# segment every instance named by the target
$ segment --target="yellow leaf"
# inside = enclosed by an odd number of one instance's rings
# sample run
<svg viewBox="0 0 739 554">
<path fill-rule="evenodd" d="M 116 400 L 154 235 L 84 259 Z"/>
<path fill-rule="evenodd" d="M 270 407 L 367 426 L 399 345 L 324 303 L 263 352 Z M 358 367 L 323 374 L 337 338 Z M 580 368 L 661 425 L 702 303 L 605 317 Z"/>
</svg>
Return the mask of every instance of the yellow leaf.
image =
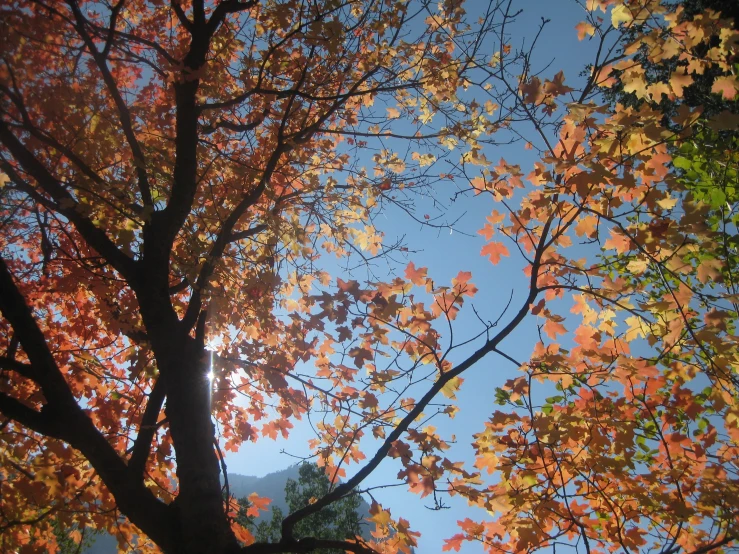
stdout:
<svg viewBox="0 0 739 554">
<path fill-rule="evenodd" d="M 371 517 L 367 518 L 370 521 L 375 523 L 379 526 L 386 527 L 390 522 L 391 517 L 390 512 L 383 509 L 379 504 L 373 503 L 369 511 L 370 511 Z"/>
<path fill-rule="evenodd" d="M 629 317 L 625 318 L 625 322 L 629 327 L 624 336 L 624 340 L 629 341 L 633 340 L 637 338 L 644 338 L 648 329 L 643 323 L 642 319 L 638 317 L 634 316 Z"/>
<path fill-rule="evenodd" d="M 427 166 L 432 164 L 436 161 L 436 157 L 431 153 L 421 154 L 417 152 L 413 152 L 412 157 L 413 161 L 418 161 L 421 167 Z"/>
<path fill-rule="evenodd" d="M 463 379 L 459 377 L 453 377 L 442 387 L 441 392 L 445 397 L 452 399 L 456 399 L 456 393 L 459 389 L 462 383 L 463 383 Z"/>
<path fill-rule="evenodd" d="M 620 5 L 613 8 L 611 15 L 612 23 L 615 28 L 618 28 L 621 23 L 626 24 L 630 23 L 634 19 L 629 9 L 624 5 Z"/>
<path fill-rule="evenodd" d="M 632 273 L 638 275 L 644 273 L 648 266 L 648 261 L 641 259 L 635 259 L 630 261 L 627 265 L 627 269 Z"/>
<path fill-rule="evenodd" d="M 674 208 L 677 203 L 677 198 L 671 197 L 667 197 L 662 199 L 656 202 L 662 208 L 666 210 Z"/>
<path fill-rule="evenodd" d="M 496 513 L 500 513 L 505 514 L 509 512 L 512 507 L 508 493 L 503 494 L 497 495 L 490 499 L 487 504 L 486 507 L 488 511 L 491 515 L 495 515 Z"/>
</svg>

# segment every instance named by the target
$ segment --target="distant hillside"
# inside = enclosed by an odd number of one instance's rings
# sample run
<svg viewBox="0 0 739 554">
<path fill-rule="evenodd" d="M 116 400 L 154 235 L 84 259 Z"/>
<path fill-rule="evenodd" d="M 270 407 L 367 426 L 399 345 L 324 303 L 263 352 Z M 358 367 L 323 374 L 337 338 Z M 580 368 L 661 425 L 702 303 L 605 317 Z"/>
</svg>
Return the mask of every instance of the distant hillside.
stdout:
<svg viewBox="0 0 739 554">
<path fill-rule="evenodd" d="M 284 470 L 272 473 L 260 478 L 259 477 L 234 474 L 229 475 L 228 481 L 231 495 L 238 499 L 249 496 L 250 494 L 255 493 L 261 497 L 266 497 L 271 499 L 270 508 L 275 506 L 279 507 L 285 514 L 287 511 L 287 506 L 284 489 L 288 479 L 298 480 L 299 465 L 295 465 Z"/>
<path fill-rule="evenodd" d="M 261 497 L 271 498 L 270 508 L 277 506 L 285 513 L 287 513 L 287 506 L 284 489 L 288 479 L 298 480 L 299 474 L 299 466 L 295 465 L 284 470 L 272 473 L 262 477 L 248 476 L 236 474 L 229 474 L 228 481 L 231 495 L 238 499 L 254 493 Z M 114 537 L 107 534 L 98 536 L 92 546 L 84 550 L 82 554 L 114 554 L 117 550 L 117 543 Z M 363 518 L 369 517 L 369 506 L 363 499 L 358 514 Z M 271 511 L 267 511 L 256 520 L 271 519 Z"/>
</svg>

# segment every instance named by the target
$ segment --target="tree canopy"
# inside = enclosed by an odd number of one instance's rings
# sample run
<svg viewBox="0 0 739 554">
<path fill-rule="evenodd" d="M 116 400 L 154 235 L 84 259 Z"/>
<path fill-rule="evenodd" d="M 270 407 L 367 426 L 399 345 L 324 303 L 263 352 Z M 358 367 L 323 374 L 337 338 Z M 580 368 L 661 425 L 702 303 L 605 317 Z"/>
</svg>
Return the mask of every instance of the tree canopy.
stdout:
<svg viewBox="0 0 739 554">
<path fill-rule="evenodd" d="M 693 83 L 711 83 L 702 93 L 720 105 L 737 98 L 739 33 L 714 10 L 686 15 L 655 0 L 588 0 L 573 31 L 594 55 L 581 79 L 536 61 L 538 33 L 523 42 L 511 34 L 520 11 L 510 0 L 465 6 L 457 0 L 321 0 L 303 1 L 17 0 L 0 6 L 0 439 L 1 549 L 43 553 L 57 547 L 58 529 L 106 529 L 137 550 L 188 553 L 410 552 L 419 536 L 407 519 L 372 500 L 372 539 L 306 535 L 305 522 L 366 488 L 366 480 L 388 458 L 403 466 L 397 478 L 422 497 L 459 496 L 480 509 L 477 519 L 464 519 L 442 550 L 459 550 L 465 541 L 480 542 L 488 552 L 528 552 L 568 545 L 587 554 L 617 550 L 702 553 L 732 547 L 739 538 L 739 373 L 735 150 L 713 137 L 729 137 L 739 122 L 732 110 L 708 110 L 682 99 Z M 474 303 L 479 278 L 462 267 L 448 284 L 417 265 L 406 244 L 386 240 L 375 218 L 389 209 L 429 228 L 450 226 L 422 211 L 426 202 L 442 202 L 441 188 L 491 203 L 489 215 L 477 225 L 485 243 L 479 254 L 493 265 L 518 256 L 526 283 L 498 314 Z M 223 451 L 288 434 L 298 418 L 308 418 L 316 435 L 309 446 L 330 485 L 281 520 L 279 541 L 259 540 L 239 521 L 239 503 L 222 487 Z M 478 370 L 513 363 L 518 377 L 495 383 L 497 407 L 469 436 L 445 436 L 428 419 L 454 418 L 465 372 Z M 516 360 L 505 343 L 527 319 L 538 323 L 528 359 Z M 503 143 L 530 150 L 540 159 L 528 169 L 495 155 Z M 637 100 L 628 104 L 604 101 L 602 91 L 614 85 Z M 454 459 L 453 441 L 471 439 L 474 460 Z M 332 256 L 367 272 L 362 280 L 325 262 Z M 372 273 L 378 260 L 397 270 L 389 279 Z M 471 313 L 478 327 L 460 332 L 460 314 Z M 644 58 L 663 68 L 656 80 Z M 253 497 L 252 514 L 266 504 Z"/>
</svg>

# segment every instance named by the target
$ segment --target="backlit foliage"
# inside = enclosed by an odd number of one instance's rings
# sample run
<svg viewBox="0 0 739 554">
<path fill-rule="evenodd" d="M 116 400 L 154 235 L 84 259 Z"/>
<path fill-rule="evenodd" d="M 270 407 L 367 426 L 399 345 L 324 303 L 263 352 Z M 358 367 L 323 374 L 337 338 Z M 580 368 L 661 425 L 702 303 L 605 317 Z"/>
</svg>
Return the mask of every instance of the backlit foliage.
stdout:
<svg viewBox="0 0 739 554">
<path fill-rule="evenodd" d="M 568 544 L 586 553 L 641 550 L 703 552 L 733 544 L 739 533 L 739 420 L 735 217 L 715 220 L 719 196 L 697 193 L 675 168 L 696 172 L 709 191 L 714 168 L 705 169 L 701 151 L 733 171 L 722 190 L 731 214 L 736 191 L 735 157 L 726 146 L 701 150 L 701 141 L 738 125 L 730 112 L 704 119 L 700 109 L 681 105 L 669 121 L 647 102 L 635 107 L 604 105 L 599 92 L 617 81 L 638 98 L 677 101 L 698 74 L 716 74 L 712 92 L 729 101 L 737 97 L 737 32 L 711 11 L 688 19 L 652 0 L 587 0 L 583 21 L 572 30 L 594 53 L 585 79 L 534 70 L 535 39 L 525 51 L 509 33 L 517 12 L 509 3 L 468 6 L 452 1 L 197 1 L 50 2 L 26 0 L 0 6 L 0 226 L 0 410 L 2 550 L 53 551 L 56 528 L 68 529 L 73 541 L 88 526 L 114 532 L 122 548 L 175 552 L 410 552 L 419 534 L 407 520 L 372 502 L 373 540 L 295 539 L 295 525 L 356 490 L 389 457 L 403 466 L 397 477 L 422 498 L 457 495 L 483 510 L 442 547 L 458 551 L 465 541 L 480 541 L 489 552 L 526 552 Z M 524 285 L 503 314 L 478 314 L 475 279 L 464 267 L 446 284 L 412 261 L 389 280 L 373 277 L 371 262 L 407 253 L 406 245 L 389 243 L 372 221 L 390 208 L 425 226 L 441 226 L 421 208 L 441 182 L 495 204 L 479 232 L 486 241 L 479 254 L 494 265 L 518 258 L 524 266 Z M 235 520 L 239 508 L 218 480 L 225 449 L 289 434 L 294 420 L 310 415 L 316 435 L 309 446 L 335 486 L 283 520 L 279 543 L 260 543 Z M 455 416 L 465 373 L 487 357 L 519 368 L 519 377 L 496 384 L 499 408 L 473 434 L 474 462 L 454 458 L 452 442 L 427 420 Z M 506 354 L 505 341 L 527 317 L 539 322 L 529 361 Z M 496 145 L 510 141 L 539 153 L 531 169 L 494 157 Z M 677 60 L 669 80 L 652 83 L 632 57 L 639 50 L 654 61 Z M 477 314 L 479 331 L 472 338 L 454 333 L 463 311 Z M 364 266 L 369 279 L 328 272 L 334 256 L 347 266 Z M 253 512 L 267 501 L 252 498 Z"/>
</svg>

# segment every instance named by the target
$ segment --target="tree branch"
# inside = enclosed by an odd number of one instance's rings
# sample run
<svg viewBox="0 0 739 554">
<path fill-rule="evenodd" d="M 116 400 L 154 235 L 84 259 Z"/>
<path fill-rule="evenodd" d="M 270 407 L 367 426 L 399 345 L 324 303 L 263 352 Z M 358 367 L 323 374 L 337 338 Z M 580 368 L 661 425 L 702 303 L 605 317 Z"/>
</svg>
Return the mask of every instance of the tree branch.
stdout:
<svg viewBox="0 0 739 554">
<path fill-rule="evenodd" d="M 108 261 L 112 267 L 131 283 L 136 283 L 136 265 L 134 261 L 118 249 L 116 245 L 110 240 L 105 232 L 96 226 L 76 209 L 78 203 L 67 190 L 27 148 L 20 142 L 10 130 L 5 122 L 0 119 L 0 140 L 25 171 L 35 179 L 43 191 L 56 201 L 56 206 L 46 206 L 56 211 L 72 222 L 87 243 Z"/>
<path fill-rule="evenodd" d="M 216 8 L 207 24 L 207 31 L 209 37 L 214 35 L 225 18 L 229 14 L 248 10 L 257 5 L 257 0 L 251 0 L 247 2 L 244 2 L 236 0 L 227 0 L 221 2 Z"/>
<path fill-rule="evenodd" d="M 256 235 L 261 232 L 265 231 L 269 227 L 265 224 L 260 224 L 245 230 L 237 232 L 231 232 L 228 238 L 228 242 L 234 242 L 249 238 Z"/>
<path fill-rule="evenodd" d="M 175 13 L 178 19 L 185 29 L 192 33 L 193 29 L 193 23 L 188 19 L 179 2 L 179 0 L 171 0 L 170 4 L 172 9 Z"/>
<path fill-rule="evenodd" d="M 107 65 L 106 57 L 98 51 L 91 37 L 85 28 L 87 21 L 80 10 L 76 0 L 68 0 L 76 21 L 75 27 L 100 71 L 107 88 L 117 108 L 121 126 L 133 155 L 133 162 L 136 168 L 139 184 L 139 189 L 142 196 L 144 207 L 153 207 L 153 200 L 151 194 L 151 190 L 146 169 L 146 159 L 134 132 L 132 118 L 129 110 L 119 91 L 116 81 Z"/>
<path fill-rule="evenodd" d="M 447 383 L 480 361 L 489 353 L 495 351 L 502 340 L 512 333 L 530 311 L 530 307 L 539 293 L 537 282 L 542 257 L 546 249 L 546 241 L 554 216 L 552 212 L 543 228 L 531 268 L 530 287 L 529 293 L 522 303 L 516 315 L 492 338 L 474 353 L 451 370 L 442 373 L 440 377 L 392 431 L 366 465 L 351 478 L 315 502 L 287 516 L 282 523 L 282 536 L 289 538 L 293 536 L 293 529 L 298 522 L 318 512 L 325 507 L 349 494 L 368 476 L 372 473 L 387 456 L 392 446 L 421 414 Z"/>
<path fill-rule="evenodd" d="M 164 381 L 160 376 L 151 391 L 139 428 L 138 435 L 134 443 L 133 450 L 128 463 L 129 468 L 133 475 L 140 477 L 144 474 L 147 459 L 150 453 L 151 443 L 157 431 L 157 421 L 166 395 L 165 390 Z"/>
<path fill-rule="evenodd" d="M 282 155 L 291 148 L 283 143 L 277 147 L 268 161 L 261 179 L 255 188 L 243 197 L 239 203 L 232 211 L 224 223 L 218 236 L 209 253 L 208 260 L 203 265 L 193 288 L 193 293 L 185 315 L 182 321 L 185 329 L 191 329 L 195 322 L 202 306 L 202 291 L 207 284 L 228 243 L 233 241 L 232 236 L 232 230 L 238 221 L 250 207 L 256 203 L 266 188 Z"/>
<path fill-rule="evenodd" d="M 0 413 L 9 418 L 19 423 L 25 427 L 39 434 L 54 438 L 61 439 L 62 435 L 58 420 L 54 417 L 50 417 L 49 413 L 43 411 L 39 412 L 23 404 L 19 401 L 3 393 L 0 393 Z"/>
<path fill-rule="evenodd" d="M 32 430 L 42 434 L 63 440 L 81 452 L 92 465 L 113 494 L 122 512 L 156 542 L 165 548 L 173 543 L 170 509 L 155 497 L 145 486 L 142 479 L 135 477 L 114 449 L 78 404 L 57 365 L 43 335 L 4 261 L 0 257 L 0 311 L 13 328 L 33 368 L 34 379 L 41 387 L 46 403 L 39 413 L 9 396 L 0 393 L 0 412 Z"/>
<path fill-rule="evenodd" d="M 32 380 L 37 381 L 38 376 L 32 365 L 23 363 L 11 358 L 5 357 L 0 357 L 0 369 L 14 371 L 22 376 Z"/>
<path fill-rule="evenodd" d="M 31 367 L 26 375 L 30 377 L 45 389 L 49 401 L 51 396 L 66 404 L 70 402 L 76 407 L 77 405 L 49 349 L 42 332 L 36 323 L 21 293 L 15 284 L 12 276 L 4 260 L 0 257 L 0 311 L 12 327 L 30 362 Z"/>
<path fill-rule="evenodd" d="M 108 56 L 113 43 L 118 16 L 126 0 L 120 0 L 111 10 L 110 21 L 107 38 L 101 55 L 106 60 Z"/>
</svg>

